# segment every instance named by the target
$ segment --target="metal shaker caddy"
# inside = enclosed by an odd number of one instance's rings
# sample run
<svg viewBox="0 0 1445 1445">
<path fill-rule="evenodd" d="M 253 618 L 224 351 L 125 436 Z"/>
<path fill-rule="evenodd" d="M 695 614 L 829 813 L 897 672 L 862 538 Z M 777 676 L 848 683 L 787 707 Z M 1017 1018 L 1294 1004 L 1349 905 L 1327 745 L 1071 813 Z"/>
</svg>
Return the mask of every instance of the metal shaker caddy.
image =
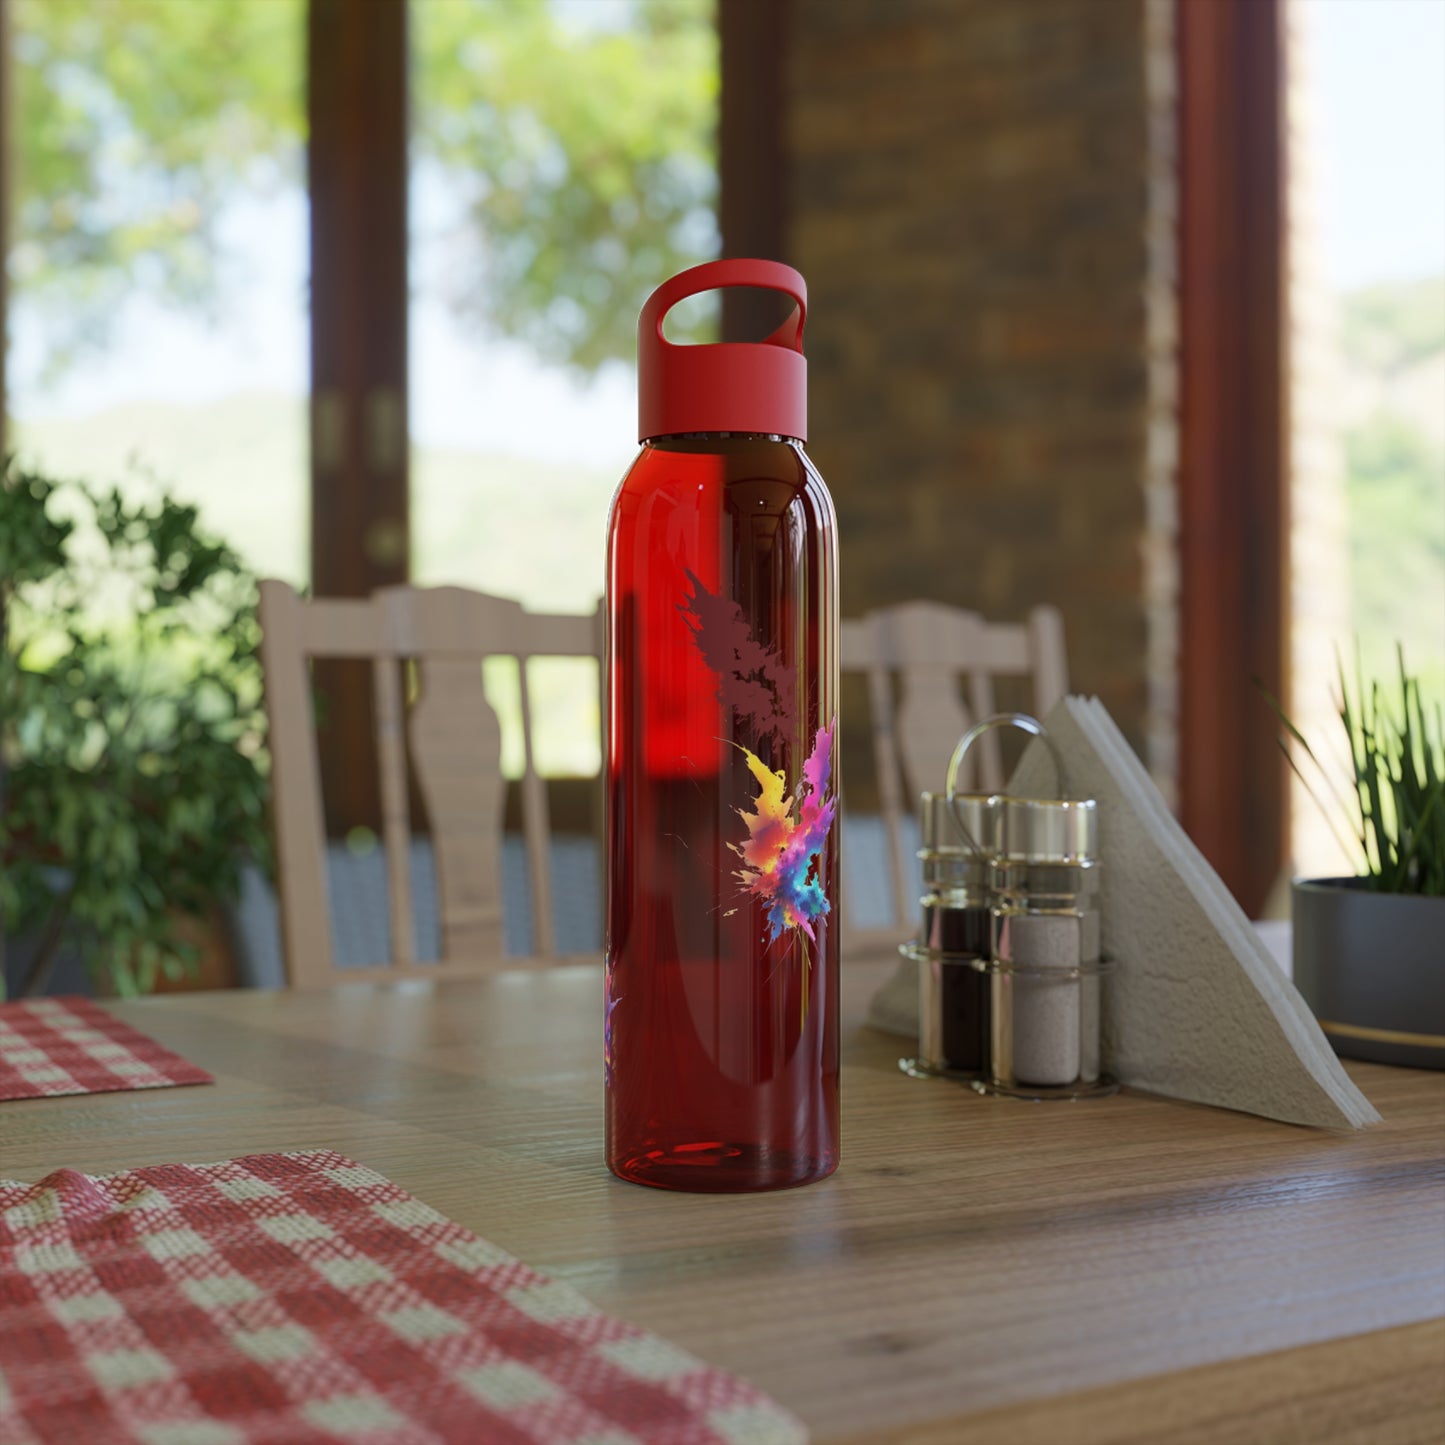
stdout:
<svg viewBox="0 0 1445 1445">
<path fill-rule="evenodd" d="M 958 793 L 957 784 L 967 753 L 980 736 L 997 727 L 1014 726 L 1040 739 L 1054 762 L 1059 793 L 1066 793 L 1062 759 L 1042 723 L 1024 713 L 1004 713 L 983 719 L 962 736 L 950 760 L 943 794 L 921 794 L 922 925 L 918 937 L 899 950 L 917 965 L 919 980 L 919 1044 L 917 1056 L 900 1060 L 900 1067 L 912 1076 L 959 1078 L 983 1093 L 1034 1100 L 1090 1098 L 1113 1093 L 1118 1084 L 1103 1071 L 1101 1055 L 1101 994 L 1113 965 L 1100 954 L 1098 814 L 1094 799 L 1019 797 L 1004 793 Z"/>
</svg>

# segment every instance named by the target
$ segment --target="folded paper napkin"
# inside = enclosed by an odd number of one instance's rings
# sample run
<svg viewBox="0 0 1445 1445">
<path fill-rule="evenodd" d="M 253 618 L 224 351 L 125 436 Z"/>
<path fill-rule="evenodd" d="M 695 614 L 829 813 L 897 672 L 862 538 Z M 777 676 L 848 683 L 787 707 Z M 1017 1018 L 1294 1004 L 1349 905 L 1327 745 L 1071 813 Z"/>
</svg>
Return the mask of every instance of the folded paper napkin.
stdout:
<svg viewBox="0 0 1445 1445">
<path fill-rule="evenodd" d="M 807 1438 L 799 1422 L 743 1382 L 702 1364 L 664 1341 L 602 1314 L 571 1288 L 546 1279 L 423 1204 L 380 1175 L 333 1152 L 254 1156 L 203 1166 L 162 1165 L 95 1178 L 64 1169 L 33 1185 L 0 1183 L 0 1440 L 10 1445 L 211 1445 L 352 1442 L 363 1445 L 789 1445 Z"/>
<path fill-rule="evenodd" d="M 0 1004 L 0 1100 L 121 1091 L 213 1082 L 212 1076 L 113 1016 L 91 1000 L 70 996 Z"/>
<path fill-rule="evenodd" d="M 1104 991 L 1103 1048 L 1108 1068 L 1121 1082 L 1141 1090 L 1311 1126 L 1347 1128 L 1378 1122 L 1378 1113 L 1348 1077 L 1304 1002 L 1230 893 L 1177 821 L 1108 712 L 1096 698 L 1065 697 L 1051 711 L 1045 725 L 1061 757 L 1069 796 L 1096 798 L 1099 809 L 1101 945 L 1117 966 Z M 909 963 L 880 990 L 870 1011 L 870 1022 L 889 1031 L 917 1033 L 917 970 Z M 1017 796 L 1057 796 L 1053 761 L 1040 741 L 1029 746 L 1007 790 Z"/>
</svg>

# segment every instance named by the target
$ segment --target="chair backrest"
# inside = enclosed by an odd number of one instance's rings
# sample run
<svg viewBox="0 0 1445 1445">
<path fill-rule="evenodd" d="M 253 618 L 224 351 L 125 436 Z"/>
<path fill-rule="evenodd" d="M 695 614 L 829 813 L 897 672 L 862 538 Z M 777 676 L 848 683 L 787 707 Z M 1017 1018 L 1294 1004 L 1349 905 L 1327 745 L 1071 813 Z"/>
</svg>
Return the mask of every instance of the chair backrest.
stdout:
<svg viewBox="0 0 1445 1445">
<path fill-rule="evenodd" d="M 849 946 L 869 947 L 888 938 L 896 942 L 916 911 L 916 890 L 904 840 L 904 818 L 912 813 L 919 792 L 941 790 L 949 758 L 960 737 L 976 721 L 996 711 L 994 680 L 1001 676 L 1021 676 L 1032 681 L 1031 709 L 1042 717 L 1068 689 L 1062 615 L 1053 607 L 1036 607 L 1025 624 L 989 623 L 974 613 L 938 603 L 918 601 L 880 609 L 841 624 L 841 668 L 866 675 L 879 800 L 888 848 L 893 922 L 886 930 L 851 930 Z M 1004 785 L 998 735 L 990 733 L 971 749 L 960 789 L 996 789 Z M 960 679 L 967 681 L 967 700 L 960 690 Z M 894 676 L 899 680 L 896 710 Z"/>
<path fill-rule="evenodd" d="M 260 610 L 285 967 L 291 985 L 309 987 L 372 977 L 443 977 L 468 975 L 554 959 L 547 790 L 534 764 L 528 662 L 534 657 L 601 657 L 601 616 L 531 614 L 515 602 L 455 587 L 382 589 L 367 599 L 302 600 L 285 582 L 262 581 Z M 375 719 L 390 920 L 390 964 L 379 968 L 337 968 L 332 947 L 324 824 L 309 667 L 311 658 L 369 659 L 373 665 Z M 517 659 L 523 748 L 521 804 L 532 908 L 534 959 L 503 958 L 502 833 L 507 784 L 501 772 L 501 726 L 483 691 L 481 661 L 496 654 Z M 428 813 L 437 880 L 442 957 L 436 964 L 416 962 L 409 858 L 408 743 L 417 784 Z M 414 665 L 416 701 L 407 706 L 406 670 Z"/>
</svg>

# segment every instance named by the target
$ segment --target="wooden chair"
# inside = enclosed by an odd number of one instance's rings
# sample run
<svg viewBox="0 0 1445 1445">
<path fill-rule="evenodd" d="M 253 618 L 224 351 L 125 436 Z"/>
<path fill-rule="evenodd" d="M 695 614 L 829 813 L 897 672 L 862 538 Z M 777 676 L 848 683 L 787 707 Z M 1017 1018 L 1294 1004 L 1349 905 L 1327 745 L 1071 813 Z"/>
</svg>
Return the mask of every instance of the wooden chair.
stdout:
<svg viewBox="0 0 1445 1445">
<path fill-rule="evenodd" d="M 285 967 L 291 986 L 314 987 L 355 980 L 467 976 L 532 962 L 554 961 L 549 823 L 545 785 L 534 767 L 528 661 L 539 656 L 601 657 L 601 617 L 530 614 L 516 602 L 454 587 L 383 589 L 366 600 L 302 600 L 287 583 L 261 582 L 260 610 Z M 390 911 L 390 964 L 380 967 L 338 969 L 332 950 L 325 838 L 308 661 L 318 657 L 369 659 L 373 664 L 376 730 Z M 504 957 L 501 857 L 506 782 L 500 769 L 500 724 L 483 691 L 481 661 L 495 654 L 517 658 L 524 757 L 520 789 L 536 958 Z M 439 963 L 419 963 L 415 957 L 409 854 L 410 834 L 406 741 L 430 821 L 437 876 L 441 942 Z M 407 708 L 404 676 L 409 663 L 415 665 L 417 700 Z"/>
<path fill-rule="evenodd" d="M 904 838 L 904 818 L 913 814 L 920 791 L 941 791 L 949 758 L 961 735 L 976 721 L 996 711 L 994 680 L 1001 676 L 1022 676 L 1032 681 L 1031 710 L 1042 717 L 1068 689 L 1062 615 L 1054 607 L 1037 607 L 1023 624 L 988 623 L 975 613 L 937 603 L 917 601 L 877 610 L 841 624 L 840 653 L 842 670 L 866 674 L 879 801 L 888 849 L 892 922 L 883 929 L 864 929 L 850 925 L 850 909 L 843 905 L 848 952 L 875 950 L 882 943 L 898 943 L 915 921 L 917 892 Z M 960 779 L 960 790 L 1002 788 L 1004 780 L 997 734 L 986 734 L 965 760 L 972 775 Z M 960 678 L 967 679 L 967 701 L 960 692 Z M 894 675 L 900 680 L 896 709 Z"/>
</svg>

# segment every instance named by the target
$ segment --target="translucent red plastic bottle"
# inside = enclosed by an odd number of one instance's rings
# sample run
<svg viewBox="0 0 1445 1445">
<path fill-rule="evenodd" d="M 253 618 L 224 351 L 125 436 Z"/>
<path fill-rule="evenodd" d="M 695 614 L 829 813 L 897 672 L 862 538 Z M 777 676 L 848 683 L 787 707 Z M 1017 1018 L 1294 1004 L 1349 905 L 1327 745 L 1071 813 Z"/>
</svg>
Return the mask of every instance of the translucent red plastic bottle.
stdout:
<svg viewBox="0 0 1445 1445">
<path fill-rule="evenodd" d="M 801 277 L 775 262 L 725 261 L 694 268 L 661 287 L 643 310 L 639 342 L 641 453 L 618 490 L 609 525 L 607 565 L 608 646 L 606 664 L 608 851 L 606 1046 L 607 1164 L 620 1178 L 665 1188 L 720 1192 L 782 1188 L 823 1178 L 838 1160 L 837 882 L 838 856 L 836 525 L 827 489 L 801 447 L 807 421 L 801 337 L 806 298 Z M 661 336 L 665 312 L 683 296 L 731 284 L 783 290 L 799 303 L 788 323 L 761 343 L 682 347 Z"/>
</svg>

